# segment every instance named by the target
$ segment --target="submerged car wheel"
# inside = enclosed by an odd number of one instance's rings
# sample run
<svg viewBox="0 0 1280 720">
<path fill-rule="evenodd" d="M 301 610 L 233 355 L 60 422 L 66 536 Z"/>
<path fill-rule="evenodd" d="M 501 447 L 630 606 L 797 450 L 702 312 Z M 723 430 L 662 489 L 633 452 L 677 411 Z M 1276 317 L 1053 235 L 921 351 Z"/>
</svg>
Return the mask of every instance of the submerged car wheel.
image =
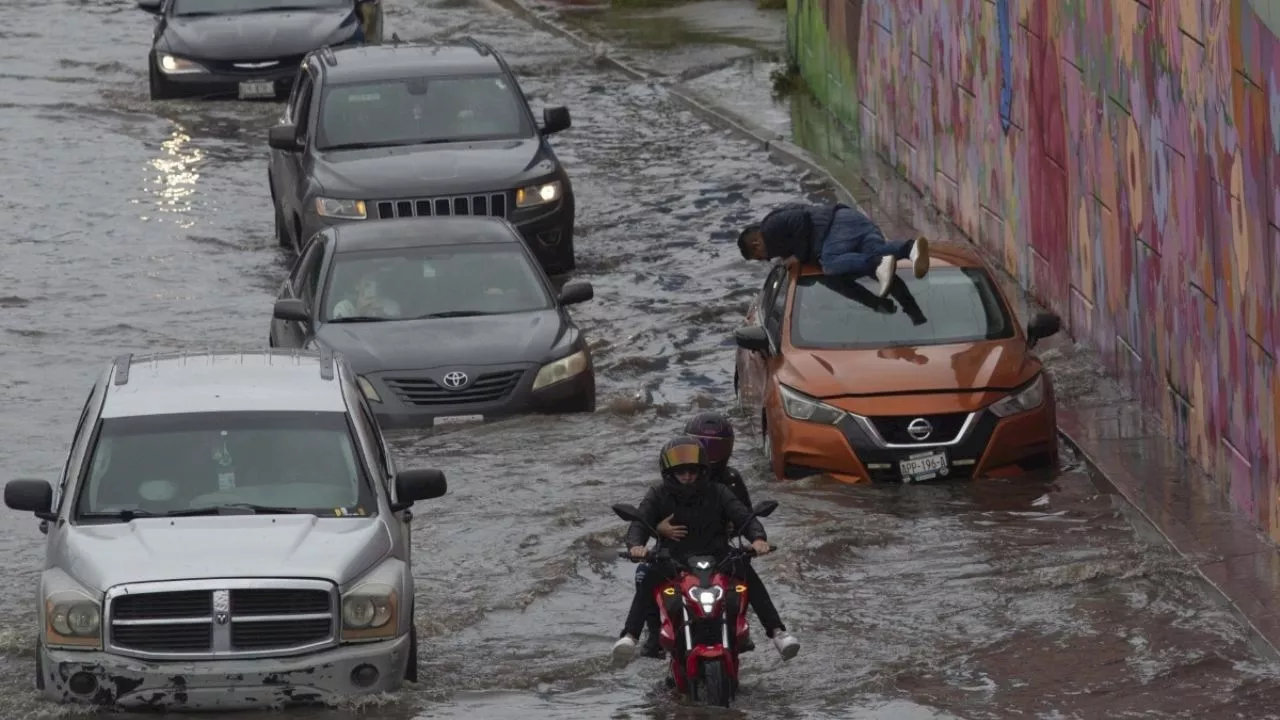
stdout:
<svg viewBox="0 0 1280 720">
<path fill-rule="evenodd" d="M 42 663 L 42 648 L 38 641 L 36 646 L 35 669 L 35 688 L 38 690 L 44 690 L 45 686 Z"/>
<path fill-rule="evenodd" d="M 275 220 L 275 234 L 279 246 L 287 248 L 291 247 L 291 242 L 282 211 L 279 205 L 275 200 L 273 190 L 273 204 Z"/>
<path fill-rule="evenodd" d="M 148 63 L 149 67 L 149 92 L 151 100 L 162 100 L 169 99 L 173 96 L 155 63 L 153 59 Z"/>
<path fill-rule="evenodd" d="M 411 629 L 410 635 L 409 656 L 406 668 L 404 680 L 410 682 L 418 683 L 418 648 L 416 624 Z"/>
</svg>

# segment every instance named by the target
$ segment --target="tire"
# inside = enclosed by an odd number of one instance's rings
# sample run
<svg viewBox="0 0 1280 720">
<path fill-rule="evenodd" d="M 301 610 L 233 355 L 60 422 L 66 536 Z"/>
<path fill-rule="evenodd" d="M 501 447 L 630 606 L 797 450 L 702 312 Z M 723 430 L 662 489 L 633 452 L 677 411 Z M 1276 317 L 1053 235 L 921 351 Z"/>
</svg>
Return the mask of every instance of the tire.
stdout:
<svg viewBox="0 0 1280 720">
<path fill-rule="evenodd" d="M 701 699 L 705 704 L 729 708 L 733 699 L 733 693 L 732 682 L 721 660 L 705 661 L 701 666 Z"/>
<path fill-rule="evenodd" d="M 408 682 L 418 683 L 418 645 L 416 625 L 411 628 L 410 637 L 409 657 L 405 672 L 404 680 Z"/>
<path fill-rule="evenodd" d="M 275 220 L 275 234 L 279 246 L 285 248 L 290 248 L 292 244 L 284 218 L 282 211 L 275 199 L 273 191 L 273 204 Z"/>
<path fill-rule="evenodd" d="M 42 691 L 45 689 L 45 683 L 43 675 L 42 658 L 42 648 L 38 642 L 36 646 L 35 671 L 35 689 Z"/>
<path fill-rule="evenodd" d="M 149 93 L 150 99 L 154 101 L 171 99 L 173 95 L 160 73 L 153 60 L 148 61 L 149 71 Z"/>
</svg>

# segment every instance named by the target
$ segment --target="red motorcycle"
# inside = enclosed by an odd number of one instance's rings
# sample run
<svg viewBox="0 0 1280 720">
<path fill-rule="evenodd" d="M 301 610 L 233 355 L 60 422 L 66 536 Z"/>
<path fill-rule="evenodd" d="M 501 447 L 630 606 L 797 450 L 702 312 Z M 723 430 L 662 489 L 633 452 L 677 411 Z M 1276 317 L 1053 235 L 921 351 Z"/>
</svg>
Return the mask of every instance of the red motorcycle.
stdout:
<svg viewBox="0 0 1280 720">
<path fill-rule="evenodd" d="M 757 555 L 754 549 L 742 546 L 732 547 L 724 557 L 704 556 L 675 557 L 659 545 L 641 558 L 634 558 L 625 550 L 618 553 L 622 558 L 666 566 L 672 578 L 654 589 L 661 625 L 659 641 L 670 659 L 669 685 L 696 702 L 729 707 L 737 692 L 739 673 L 739 650 L 748 633 L 748 600 L 746 582 L 727 573 L 736 561 L 745 561 Z M 660 534 L 646 524 L 635 506 L 620 504 L 611 507 L 620 518 L 645 525 L 653 537 L 660 538 Z M 778 502 L 767 500 L 756 504 L 751 517 L 768 517 L 778 506 Z"/>
</svg>

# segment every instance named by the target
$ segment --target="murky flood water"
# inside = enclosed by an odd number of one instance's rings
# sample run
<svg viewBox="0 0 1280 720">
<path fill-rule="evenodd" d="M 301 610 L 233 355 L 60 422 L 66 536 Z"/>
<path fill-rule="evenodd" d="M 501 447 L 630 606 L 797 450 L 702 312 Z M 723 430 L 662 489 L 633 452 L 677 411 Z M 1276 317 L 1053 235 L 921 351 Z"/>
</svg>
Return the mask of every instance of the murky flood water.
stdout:
<svg viewBox="0 0 1280 720">
<path fill-rule="evenodd" d="M 591 416 L 516 419 L 480 427 L 396 439 L 402 465 L 431 464 L 449 473 L 451 494 L 415 511 L 422 683 L 396 695 L 360 704 L 365 718 L 666 717 L 682 713 L 662 686 L 662 663 L 641 659 L 622 672 L 608 669 L 605 658 L 631 596 L 633 566 L 613 559 L 624 527 L 607 511 L 610 502 L 636 501 L 655 474 L 655 451 L 694 407 L 730 407 L 733 329 L 763 270 L 738 259 L 733 230 L 772 204 L 814 191 L 746 145 L 701 124 L 654 88 L 608 73 L 571 47 L 488 8 L 452 1 L 433 5 L 392 3 L 386 26 L 408 40 L 471 32 L 509 53 L 535 103 L 569 104 L 575 128 L 555 140 L 578 191 L 580 274 L 596 285 L 596 299 L 574 310 L 595 342 L 602 410 Z M 1231 617 L 1213 607 L 1174 556 L 1137 539 L 1124 518 L 1070 461 L 1054 479 L 851 489 L 817 480 L 782 485 L 765 482 L 756 441 L 744 425 L 738 459 L 757 496 L 782 503 L 767 525 L 781 550 L 758 564 L 804 650 L 785 666 L 765 643 L 745 660 L 740 712 L 758 718 L 1271 717 L 1280 700 L 1276 669 L 1255 655 Z M 0 33 L 0 122 L 5 142 L 0 167 L 4 254 L 0 269 L 0 358 L 5 404 L 0 464 L 8 476 L 55 477 L 92 378 L 111 354 L 183 347 L 264 345 L 272 296 L 290 261 L 273 245 L 264 135 L 279 105 L 147 101 L 144 58 L 152 21 L 125 1 L 6 3 L 5 16 L 22 19 Z M 0 718 L 74 714 L 38 699 L 32 686 L 36 578 L 43 547 L 34 519 L 2 510 L 0 532 L 9 575 L 0 592 Z M 1068 387 L 1088 389 L 1069 361 L 1059 367 Z M 314 718 L 351 718 L 346 709 L 301 713 Z"/>
</svg>

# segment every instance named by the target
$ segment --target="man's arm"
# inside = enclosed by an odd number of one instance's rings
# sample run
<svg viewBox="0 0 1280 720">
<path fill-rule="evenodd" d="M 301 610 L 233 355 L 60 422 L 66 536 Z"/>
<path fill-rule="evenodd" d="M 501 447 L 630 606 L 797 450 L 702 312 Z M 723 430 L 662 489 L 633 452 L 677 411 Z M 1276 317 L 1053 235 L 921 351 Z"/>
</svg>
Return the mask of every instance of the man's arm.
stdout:
<svg viewBox="0 0 1280 720">
<path fill-rule="evenodd" d="M 641 516 L 648 525 L 655 528 L 660 520 L 658 516 L 657 495 L 656 489 L 650 487 L 638 508 Z M 645 545 L 650 537 L 650 532 L 641 522 L 631 522 L 626 537 L 626 543 L 628 547 L 641 547 Z"/>
<path fill-rule="evenodd" d="M 717 485 L 716 489 L 718 493 L 721 505 L 725 513 L 736 528 L 740 528 L 743 535 L 750 541 L 767 540 L 767 536 L 763 527 L 759 520 L 751 517 L 752 512 L 738 500 L 733 491 L 722 485 Z"/>
</svg>

